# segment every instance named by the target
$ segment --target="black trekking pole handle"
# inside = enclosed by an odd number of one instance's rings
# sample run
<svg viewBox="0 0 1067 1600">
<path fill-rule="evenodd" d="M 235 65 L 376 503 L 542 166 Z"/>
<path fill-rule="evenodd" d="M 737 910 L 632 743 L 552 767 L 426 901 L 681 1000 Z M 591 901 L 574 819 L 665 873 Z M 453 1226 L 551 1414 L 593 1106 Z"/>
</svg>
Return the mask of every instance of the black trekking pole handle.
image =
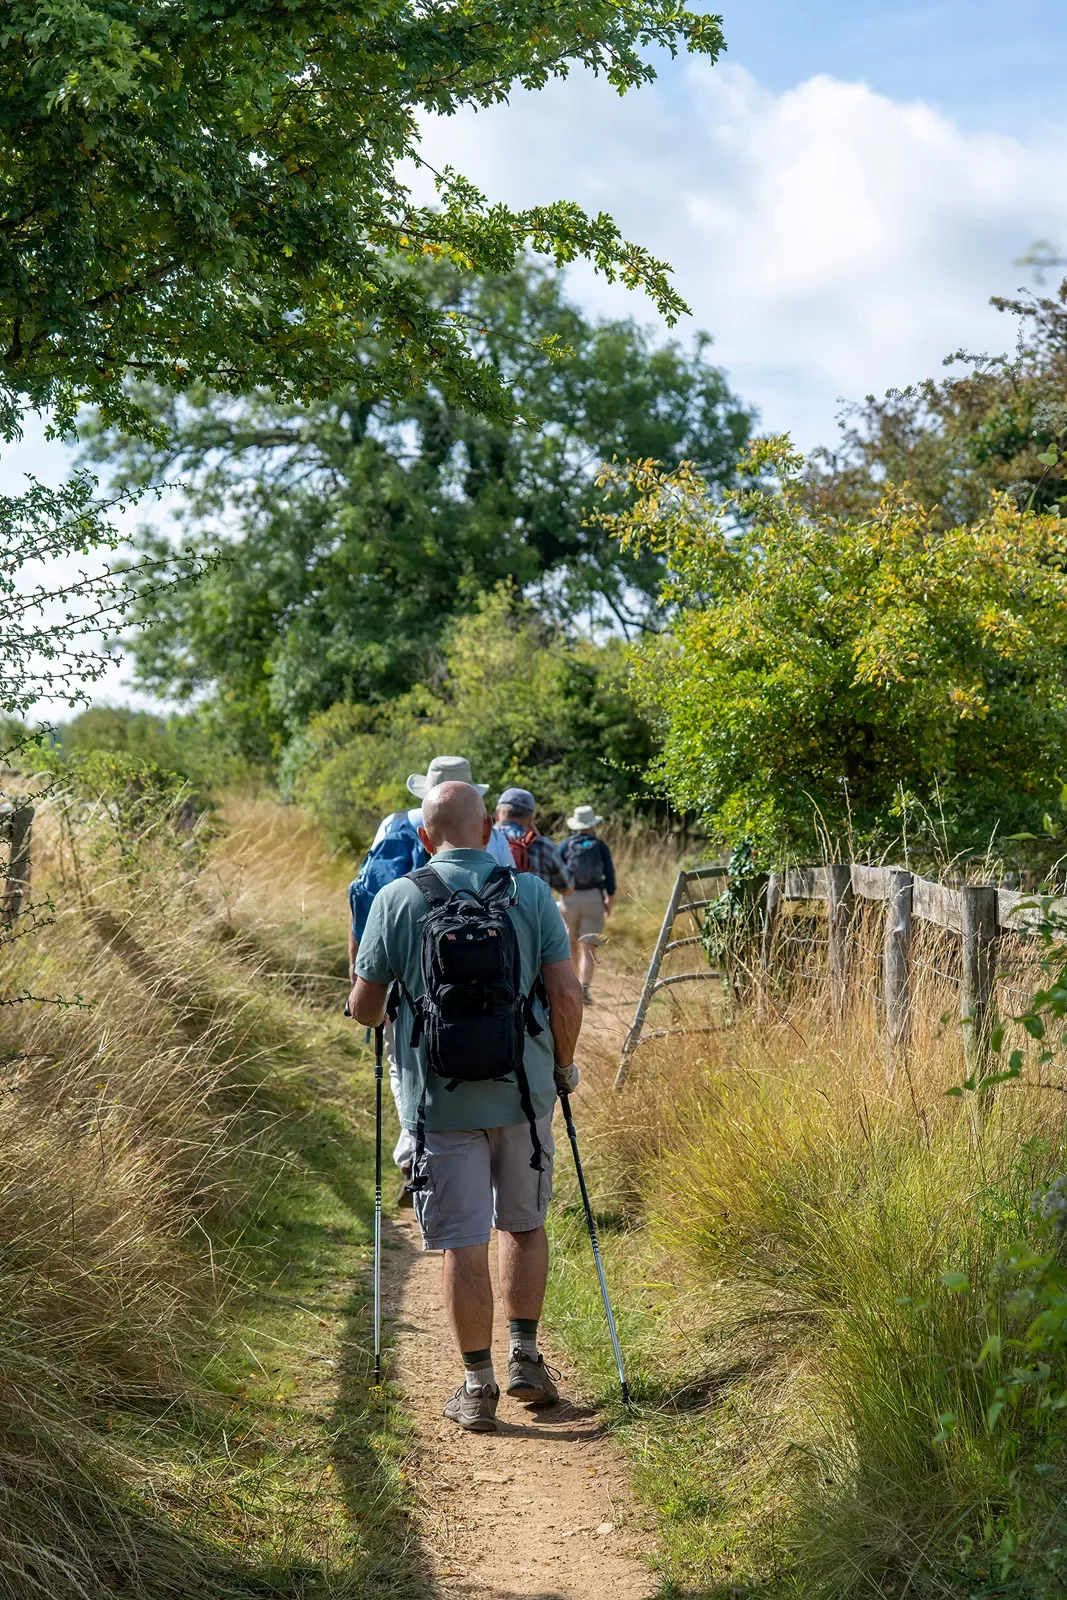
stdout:
<svg viewBox="0 0 1067 1600">
<path fill-rule="evenodd" d="M 572 1151 L 601 1293 L 621 1387 L 621 1393 L 624 1404 L 630 1405 L 630 1397 L 624 1369 L 621 1351 L 602 1262 L 597 1231 L 580 1157 L 568 1091 L 560 1090 L 559 1094 Z"/>
<path fill-rule="evenodd" d="M 377 1387 L 381 1381 L 381 1269 L 382 1247 L 382 1096 L 383 1074 L 383 1024 L 374 1029 L 375 1041 L 375 1211 L 374 1234 L 374 1382 Z"/>
</svg>

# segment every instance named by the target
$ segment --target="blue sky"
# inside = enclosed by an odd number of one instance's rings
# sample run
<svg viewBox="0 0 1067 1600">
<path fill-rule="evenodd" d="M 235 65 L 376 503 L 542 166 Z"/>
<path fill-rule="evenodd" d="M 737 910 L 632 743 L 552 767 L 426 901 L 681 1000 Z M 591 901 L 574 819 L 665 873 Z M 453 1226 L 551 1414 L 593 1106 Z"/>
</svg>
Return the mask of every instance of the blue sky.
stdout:
<svg viewBox="0 0 1067 1600">
<path fill-rule="evenodd" d="M 467 113 L 426 126 L 424 146 L 435 166 L 449 160 L 494 196 L 521 205 L 563 196 L 612 212 L 626 232 L 671 262 L 698 327 L 706 328 L 741 394 L 758 405 L 766 428 L 789 431 L 804 448 L 832 440 L 841 403 L 926 377 L 956 348 L 1006 350 L 1014 341 L 1013 327 L 989 308 L 989 297 L 1034 286 L 1033 274 L 1015 263 L 1036 238 L 1067 246 L 1067 19 L 1043 1 L 1011 13 L 1005 5 L 786 4 L 783 0 L 753 0 L 723 14 L 729 50 L 713 68 L 692 58 L 665 59 L 659 82 L 622 100 L 585 74 L 482 113 Z M 571 275 L 575 291 L 592 310 L 651 318 L 641 299 L 608 289 L 580 267 Z"/>
<path fill-rule="evenodd" d="M 967 129 L 992 128 L 1026 137 L 1045 125 L 1067 122 L 1067 10 L 1051 0 L 1021 0 L 1010 6 L 1004 0 L 919 6 L 852 0 L 822 0 L 803 5 L 797 0 L 739 0 L 722 11 L 729 61 L 748 67 L 770 90 L 782 91 L 816 74 L 867 81 L 874 90 L 899 100 L 921 99 L 958 119 Z"/>
<path fill-rule="evenodd" d="M 626 233 L 672 263 L 678 286 L 694 311 L 675 336 L 707 328 L 737 391 L 759 408 L 766 431 L 789 431 L 804 449 L 833 441 L 840 404 L 935 374 L 950 350 L 1010 348 L 1014 328 L 988 306 L 989 296 L 1034 286 L 1033 274 L 1013 263 L 1034 239 L 1049 238 L 1067 254 L 1067 8 L 1050 3 L 907 6 L 880 0 L 829 0 L 804 6 L 788 0 L 739 0 L 723 12 L 728 51 L 714 68 L 691 58 L 663 59 L 657 84 L 622 98 L 584 73 L 491 110 L 430 122 L 424 127 L 424 149 L 435 167 L 450 161 L 494 198 L 520 205 L 566 197 L 612 214 Z M 571 291 L 593 312 L 656 321 L 647 302 L 578 268 L 571 272 Z M 0 488 L 16 487 L 26 469 L 55 480 L 70 457 L 29 428 L 24 446 L 0 459 Z M 124 698 L 121 680 L 112 678 L 105 697 Z"/>
</svg>

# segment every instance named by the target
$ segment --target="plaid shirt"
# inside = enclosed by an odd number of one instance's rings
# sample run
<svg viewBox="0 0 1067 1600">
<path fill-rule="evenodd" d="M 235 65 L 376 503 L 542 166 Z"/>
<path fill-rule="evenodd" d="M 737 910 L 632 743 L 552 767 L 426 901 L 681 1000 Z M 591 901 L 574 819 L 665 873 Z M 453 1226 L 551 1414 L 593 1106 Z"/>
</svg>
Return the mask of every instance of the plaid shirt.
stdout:
<svg viewBox="0 0 1067 1600">
<path fill-rule="evenodd" d="M 562 891 L 570 890 L 573 886 L 573 880 L 560 855 L 558 847 L 547 837 L 538 833 L 528 845 L 529 871 L 546 882 L 554 889 Z M 496 824 L 508 839 L 522 840 L 527 829 L 513 821 L 504 821 Z"/>
</svg>

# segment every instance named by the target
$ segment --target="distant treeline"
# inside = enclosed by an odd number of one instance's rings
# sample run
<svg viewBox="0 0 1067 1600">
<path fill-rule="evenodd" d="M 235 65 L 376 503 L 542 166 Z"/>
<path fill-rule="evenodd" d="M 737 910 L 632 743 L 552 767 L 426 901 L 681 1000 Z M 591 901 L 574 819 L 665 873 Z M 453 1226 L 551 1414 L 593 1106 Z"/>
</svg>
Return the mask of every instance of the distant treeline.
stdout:
<svg viewBox="0 0 1067 1600">
<path fill-rule="evenodd" d="M 477 283 L 440 264 L 426 270 L 440 303 L 482 320 L 486 345 L 524 408 L 515 425 L 468 416 L 431 389 L 403 403 L 345 392 L 301 408 L 264 397 L 138 389 L 168 445 L 99 431 L 90 448 L 129 487 L 178 473 L 185 487 L 186 555 L 222 554 L 196 583 L 145 593 L 129 648 L 140 684 L 196 711 L 152 721 L 92 712 L 61 731 L 63 749 L 104 738 L 205 783 L 271 781 L 316 812 L 336 846 L 360 848 L 383 812 L 403 803 L 405 775 L 447 748 L 470 756 L 482 782 L 531 786 L 548 818 L 581 800 L 632 815 L 669 805 L 725 844 L 748 838 L 763 856 L 883 857 L 887 852 L 1052 863 L 1067 837 L 1067 404 L 1067 311 L 1063 297 L 1000 306 L 1022 322 L 1014 358 L 970 360 L 960 374 L 867 402 L 847 416 L 838 447 L 802 460 L 784 440 L 748 444 L 754 418 L 708 359 L 708 342 L 659 344 L 632 322 L 591 322 L 564 298 L 559 276 L 534 267 Z M 142 549 L 165 563 L 172 551 L 160 534 L 143 533 Z M 550 361 L 535 340 L 554 336 L 571 354 Z"/>
</svg>

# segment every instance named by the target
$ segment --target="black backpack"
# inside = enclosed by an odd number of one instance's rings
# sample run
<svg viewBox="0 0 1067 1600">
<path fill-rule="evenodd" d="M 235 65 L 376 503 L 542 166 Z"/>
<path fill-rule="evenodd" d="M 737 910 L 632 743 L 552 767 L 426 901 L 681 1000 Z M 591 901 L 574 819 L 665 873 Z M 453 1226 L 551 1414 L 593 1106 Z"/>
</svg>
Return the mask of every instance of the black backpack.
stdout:
<svg viewBox="0 0 1067 1600">
<path fill-rule="evenodd" d="M 532 1010 L 535 996 L 547 1007 L 547 997 L 539 974 L 528 996 L 521 991 L 519 943 L 508 910 L 517 893 L 511 871 L 496 865 L 478 891 L 450 890 L 431 865 L 406 874 L 429 902 L 430 910 L 423 920 L 422 967 L 424 993 L 417 1001 L 401 989 L 413 1012 L 412 1048 L 423 1045 L 427 1070 L 446 1080 L 450 1091 L 460 1083 L 515 1078 L 521 1107 L 529 1122 L 533 1149 L 531 1168 L 542 1171 L 542 1153 L 524 1062 L 525 1038 L 543 1032 Z M 411 1187 L 421 1187 L 426 1083 L 418 1105 Z"/>
<path fill-rule="evenodd" d="M 564 859 L 573 879 L 575 890 L 585 890 L 603 887 L 605 881 L 601 845 L 599 839 L 587 836 L 568 839 L 562 847 Z"/>
</svg>

